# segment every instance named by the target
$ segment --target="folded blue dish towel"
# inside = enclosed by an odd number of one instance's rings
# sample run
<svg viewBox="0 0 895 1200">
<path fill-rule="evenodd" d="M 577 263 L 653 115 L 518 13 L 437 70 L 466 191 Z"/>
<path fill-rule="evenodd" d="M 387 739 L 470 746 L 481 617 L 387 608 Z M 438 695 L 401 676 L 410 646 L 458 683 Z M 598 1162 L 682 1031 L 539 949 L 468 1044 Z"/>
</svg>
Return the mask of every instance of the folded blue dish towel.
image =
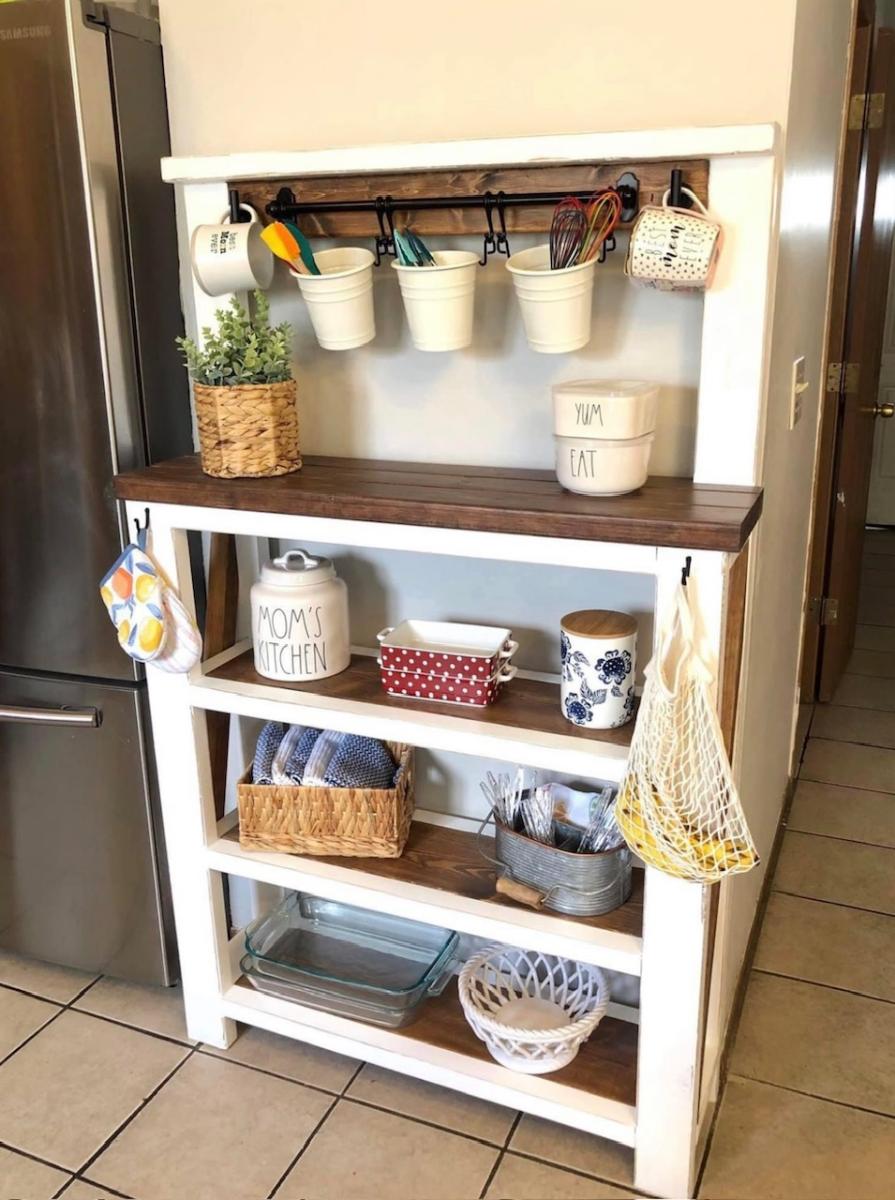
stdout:
<svg viewBox="0 0 895 1200">
<path fill-rule="evenodd" d="M 257 742 L 253 764 L 252 779 L 255 784 L 272 784 L 272 765 L 278 748 L 286 732 L 287 727 L 284 723 L 276 722 L 268 722 L 262 729 Z"/>
<path fill-rule="evenodd" d="M 333 787 L 386 789 L 391 787 L 395 779 L 396 765 L 386 745 L 378 740 L 355 735 L 341 735 L 324 777 L 326 784 Z"/>
<path fill-rule="evenodd" d="M 305 728 L 299 737 L 291 753 L 286 765 L 285 772 L 293 784 L 300 784 L 303 778 L 308 760 L 315 744 L 321 733 L 320 729 L 310 728 Z"/>
<path fill-rule="evenodd" d="M 295 786 L 303 783 L 345 788 L 392 788 L 397 772 L 396 764 L 387 746 L 379 740 L 355 735 L 330 732 L 324 733 L 314 728 L 303 728 L 288 753 L 284 774 Z M 279 722 L 268 722 L 262 729 L 257 742 L 253 765 L 252 777 L 254 784 L 273 785 L 273 766 L 279 748 L 291 727 Z"/>
</svg>

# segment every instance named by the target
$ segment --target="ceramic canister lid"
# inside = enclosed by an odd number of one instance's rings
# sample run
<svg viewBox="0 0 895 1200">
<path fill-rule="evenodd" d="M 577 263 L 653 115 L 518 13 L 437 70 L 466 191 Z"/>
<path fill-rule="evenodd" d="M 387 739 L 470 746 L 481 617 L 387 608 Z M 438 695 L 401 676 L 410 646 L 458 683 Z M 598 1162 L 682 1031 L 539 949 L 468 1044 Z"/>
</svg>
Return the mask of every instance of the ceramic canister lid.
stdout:
<svg viewBox="0 0 895 1200">
<path fill-rule="evenodd" d="M 587 638 L 612 638 L 629 636 L 637 632 L 637 622 L 633 616 L 622 612 L 607 610 L 581 610 L 565 615 L 561 620 L 561 628 L 568 633 Z"/>
<path fill-rule="evenodd" d="M 287 552 L 281 556 L 263 564 L 261 571 L 261 580 L 274 586 L 295 587 L 317 584 L 335 578 L 336 574 L 332 560 L 324 557 L 315 557 L 300 549 L 295 549 Z"/>
</svg>

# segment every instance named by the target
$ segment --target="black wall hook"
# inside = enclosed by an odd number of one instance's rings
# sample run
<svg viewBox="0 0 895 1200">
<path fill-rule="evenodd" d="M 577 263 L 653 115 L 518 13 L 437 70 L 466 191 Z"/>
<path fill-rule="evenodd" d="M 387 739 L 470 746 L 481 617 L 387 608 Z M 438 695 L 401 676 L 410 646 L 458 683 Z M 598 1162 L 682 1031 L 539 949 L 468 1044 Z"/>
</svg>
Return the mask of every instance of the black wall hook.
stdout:
<svg viewBox="0 0 895 1200">
<path fill-rule="evenodd" d="M 681 585 L 686 588 L 688 579 L 691 573 L 692 557 L 688 555 L 685 559 L 685 563 L 682 569 L 681 576 Z"/>
<path fill-rule="evenodd" d="M 483 236 L 483 253 L 478 265 L 486 265 L 490 254 L 502 254 L 509 257 L 510 251 L 505 221 L 505 215 L 502 201 L 504 196 L 502 192 L 496 195 L 488 190 L 482 197 L 488 228 L 487 232 Z M 493 217 L 496 208 L 501 229 L 496 232 L 494 228 Z"/>
<path fill-rule="evenodd" d="M 683 176 L 681 168 L 673 168 L 671 174 L 669 192 L 669 203 L 671 207 L 684 208 L 688 208 L 692 207 L 692 200 L 683 190 Z"/>
<path fill-rule="evenodd" d="M 375 207 L 380 232 L 375 241 L 374 250 L 376 267 L 381 264 L 383 256 L 396 256 L 396 251 L 394 235 L 393 207 L 394 203 L 392 196 L 376 196 Z"/>
<path fill-rule="evenodd" d="M 147 506 L 144 510 L 144 524 L 141 526 L 139 518 L 134 518 L 134 524 L 137 538 L 139 539 L 141 533 L 145 533 L 148 531 L 150 523 L 150 514 L 149 509 Z"/>
</svg>

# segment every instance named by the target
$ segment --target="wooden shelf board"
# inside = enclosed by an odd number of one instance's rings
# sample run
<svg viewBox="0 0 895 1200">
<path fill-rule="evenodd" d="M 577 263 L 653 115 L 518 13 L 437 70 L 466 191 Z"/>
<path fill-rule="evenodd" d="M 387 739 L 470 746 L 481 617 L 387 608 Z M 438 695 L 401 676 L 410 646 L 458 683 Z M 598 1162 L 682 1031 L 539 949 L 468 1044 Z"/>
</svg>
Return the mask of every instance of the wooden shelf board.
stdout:
<svg viewBox="0 0 895 1200">
<path fill-rule="evenodd" d="M 531 949 L 560 954 L 631 974 L 640 975 L 643 914 L 643 872 L 635 869 L 632 896 L 626 904 L 602 916 L 570 917 L 544 910 L 534 911 L 495 894 L 495 869 L 480 853 L 476 833 L 415 820 L 404 854 L 396 859 L 297 856 L 277 852 L 241 850 L 236 828 L 226 833 L 208 848 L 209 863 L 218 870 L 320 895 L 331 892 L 335 898 Z"/>
<path fill-rule="evenodd" d="M 496 1063 L 465 1022 L 454 980 L 440 997 L 428 999 L 418 1020 L 403 1030 L 388 1030 L 325 1013 L 257 992 L 242 978 L 224 993 L 224 1010 L 232 1017 L 400 1071 L 566 1123 L 632 1146 L 634 1140 L 638 1028 L 634 1023 L 605 1017 L 568 1067 L 547 1076 L 530 1076 L 510 1071 Z"/>
<path fill-rule="evenodd" d="M 582 729 L 567 721 L 561 712 L 559 685 L 536 680 L 515 678 L 493 705 L 479 707 L 397 698 L 386 693 L 381 684 L 378 665 L 373 657 L 354 655 L 347 670 L 329 678 L 304 684 L 268 680 L 255 671 L 250 649 L 193 680 L 190 691 L 194 706 L 276 718 L 280 714 L 298 724 L 327 723 L 327 727 L 426 747 L 476 755 L 515 758 L 520 764 L 564 770 L 591 778 L 621 779 L 635 722 L 614 730 L 597 731 Z M 288 713 L 276 707 L 288 705 L 301 712 Z"/>
<path fill-rule="evenodd" d="M 187 456 L 116 476 L 116 493 L 120 499 L 262 513 L 333 518 L 459 530 L 525 535 L 739 553 L 761 513 L 762 489 L 701 484 L 671 477 L 651 477 L 640 491 L 616 498 L 583 496 L 563 491 L 551 471 L 312 457 L 305 458 L 303 470 L 276 478 L 223 480 L 204 475 L 197 456 Z"/>
</svg>

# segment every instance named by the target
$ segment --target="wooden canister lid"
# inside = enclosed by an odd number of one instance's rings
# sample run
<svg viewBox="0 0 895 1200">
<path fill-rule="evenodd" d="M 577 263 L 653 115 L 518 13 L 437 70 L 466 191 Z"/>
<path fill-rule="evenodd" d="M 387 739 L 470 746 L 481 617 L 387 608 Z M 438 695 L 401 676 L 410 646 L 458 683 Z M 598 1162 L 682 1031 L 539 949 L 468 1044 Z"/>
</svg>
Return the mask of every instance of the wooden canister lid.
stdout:
<svg viewBox="0 0 895 1200">
<path fill-rule="evenodd" d="M 561 620 L 561 628 L 568 633 L 583 637 L 601 638 L 625 637 L 637 633 L 637 622 L 633 616 L 622 612 L 606 610 L 581 610 L 566 615 Z"/>
</svg>

